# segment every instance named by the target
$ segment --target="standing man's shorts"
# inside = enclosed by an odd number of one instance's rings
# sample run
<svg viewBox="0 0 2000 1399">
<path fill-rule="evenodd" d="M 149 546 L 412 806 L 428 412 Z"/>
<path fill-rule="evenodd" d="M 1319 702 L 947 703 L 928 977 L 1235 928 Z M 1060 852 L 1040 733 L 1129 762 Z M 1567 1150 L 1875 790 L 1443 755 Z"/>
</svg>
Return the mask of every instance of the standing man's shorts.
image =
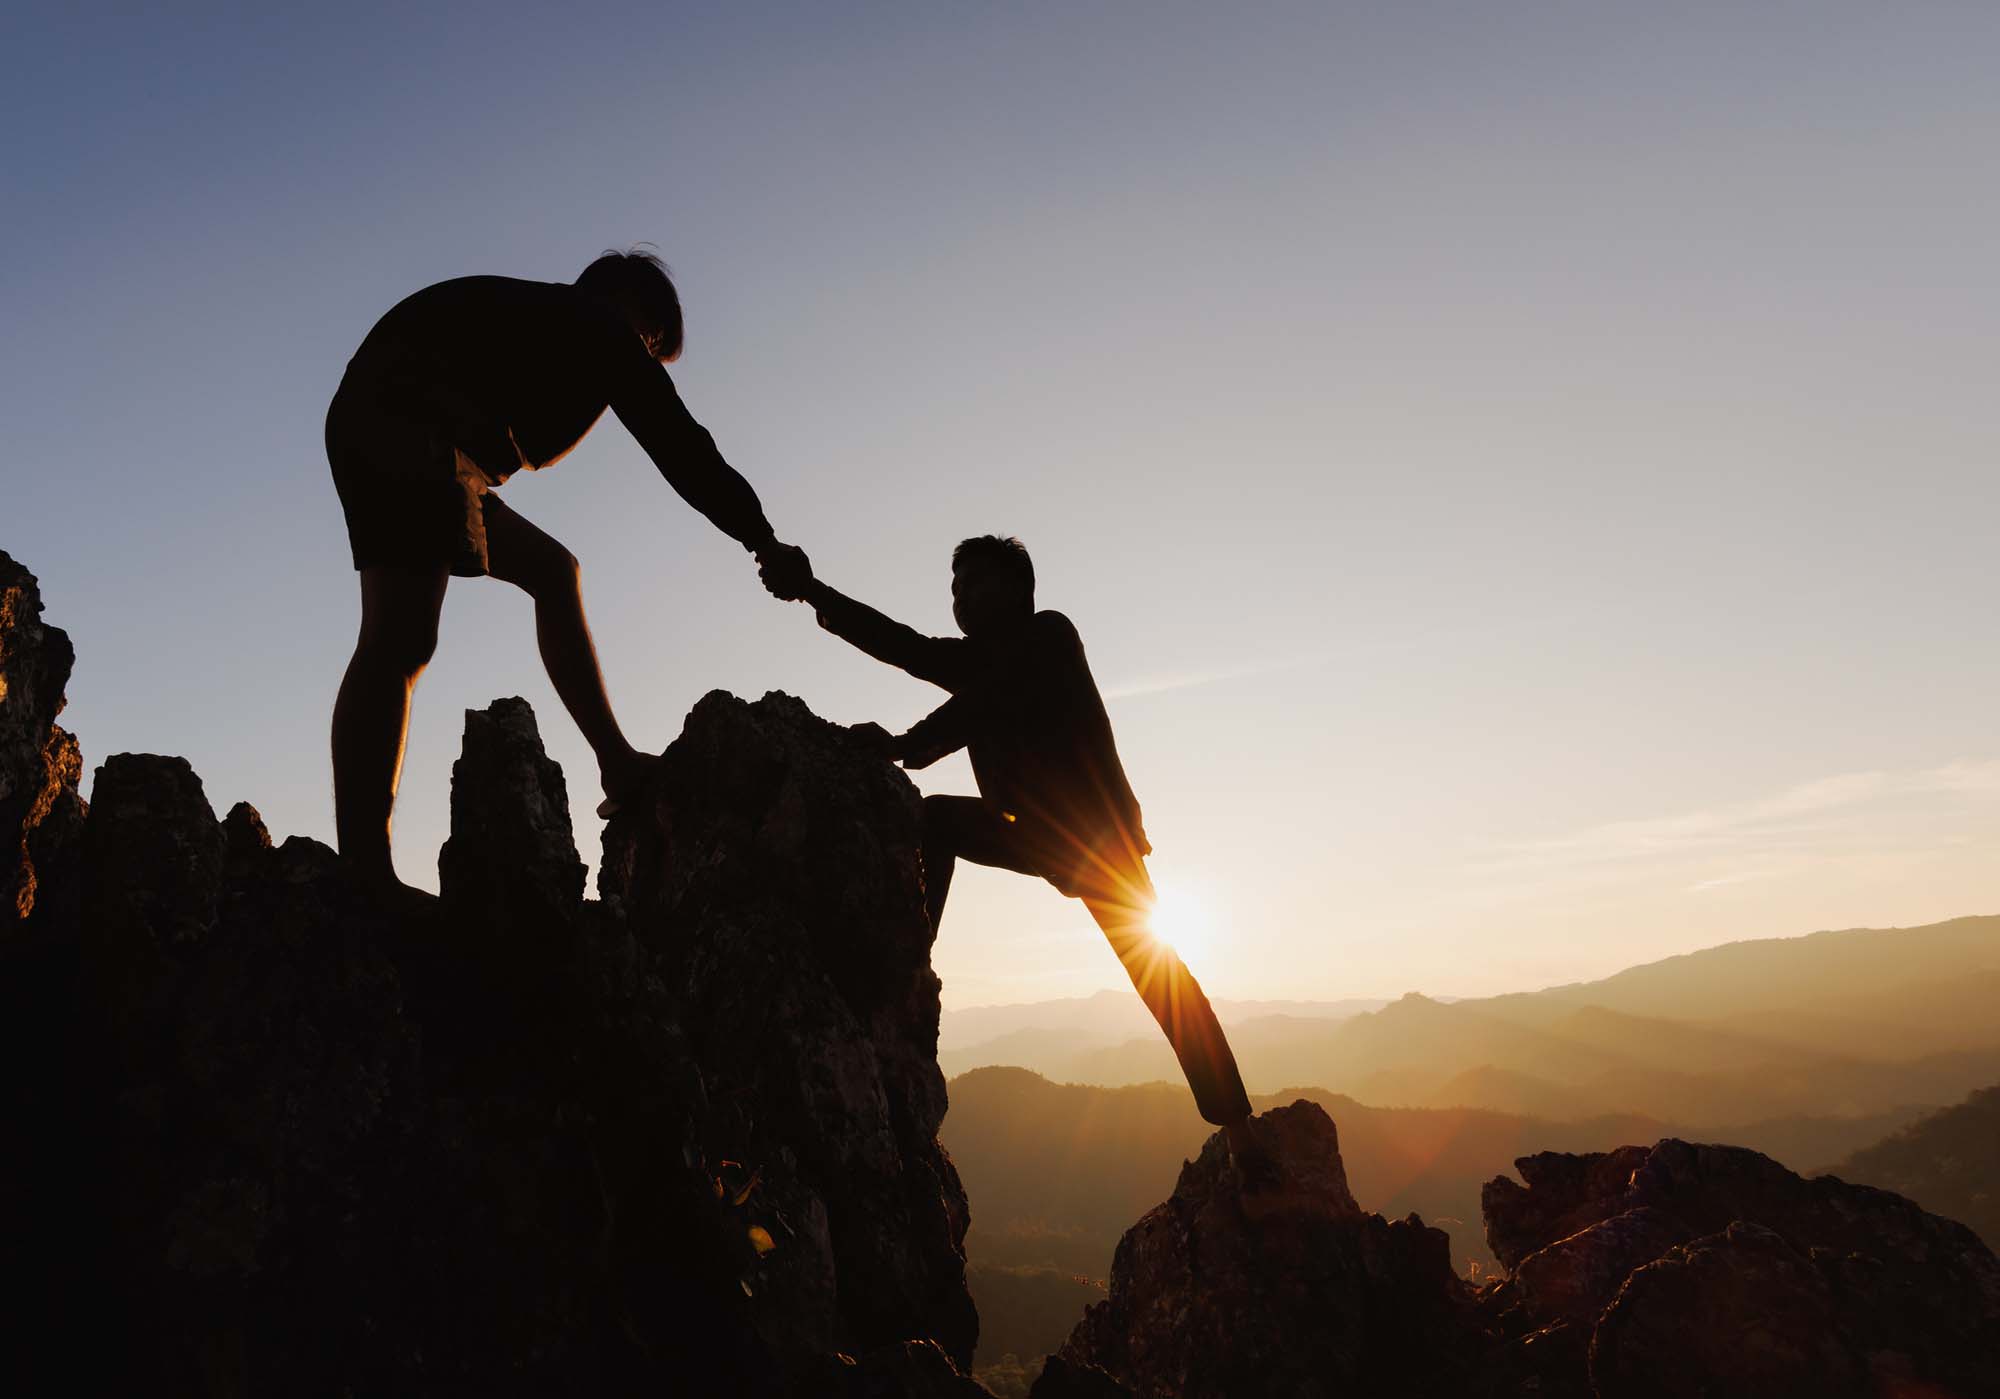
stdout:
<svg viewBox="0 0 2000 1399">
<path fill-rule="evenodd" d="M 443 566 L 454 576 L 482 576 L 489 572 L 485 524 L 491 513 L 508 509 L 491 490 L 487 475 L 435 427 L 404 407 L 390 391 L 348 379 L 335 396 L 326 420 L 326 451 L 346 521 L 355 569 L 386 565 L 425 570 Z"/>
</svg>

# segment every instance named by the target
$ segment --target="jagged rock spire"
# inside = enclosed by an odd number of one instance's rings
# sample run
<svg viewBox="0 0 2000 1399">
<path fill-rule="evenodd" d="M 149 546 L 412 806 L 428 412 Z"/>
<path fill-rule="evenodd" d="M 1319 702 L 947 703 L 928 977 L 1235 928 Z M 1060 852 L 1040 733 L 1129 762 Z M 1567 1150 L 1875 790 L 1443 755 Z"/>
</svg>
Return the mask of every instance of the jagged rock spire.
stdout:
<svg viewBox="0 0 2000 1399">
<path fill-rule="evenodd" d="M 65 631 L 44 623 L 37 579 L 5 552 L 0 550 L 0 940 L 21 936 L 41 909 L 45 923 L 72 909 L 79 890 L 74 877 L 85 807 L 77 791 L 83 764 L 76 740 L 54 723 L 63 708 L 75 653 Z"/>
</svg>

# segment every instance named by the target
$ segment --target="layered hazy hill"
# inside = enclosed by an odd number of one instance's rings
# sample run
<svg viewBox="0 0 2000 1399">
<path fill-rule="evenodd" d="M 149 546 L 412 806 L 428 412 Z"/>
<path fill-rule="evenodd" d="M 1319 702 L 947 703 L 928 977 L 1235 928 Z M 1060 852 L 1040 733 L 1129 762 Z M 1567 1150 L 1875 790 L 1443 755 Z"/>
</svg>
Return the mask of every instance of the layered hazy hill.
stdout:
<svg viewBox="0 0 2000 1399">
<path fill-rule="evenodd" d="M 1846 1180 L 1892 1190 L 1913 1200 L 1929 1211 L 1957 1220 L 1974 1229 L 1991 1246 L 2000 1245 L 2000 1085 L 1975 1092 L 1966 1101 L 1916 1121 L 1885 1140 L 1847 1156 L 1828 1171 Z"/>
<path fill-rule="evenodd" d="M 1179 1072 L 1144 1003 L 1126 990 L 1049 1001 L 945 1010 L 940 1020 L 939 1064 L 947 1075 L 998 1063 L 1031 1069 L 1062 1082 L 1141 1083 Z M 1214 1009 L 1236 1044 L 1267 1043 L 1279 1049 L 1288 1037 L 1386 1006 L 1380 997 L 1329 1001 L 1287 1000 L 1214 1000 Z"/>
<path fill-rule="evenodd" d="M 1091 1278 L 1104 1278 L 1116 1240 L 1132 1220 L 1170 1192 L 1180 1166 L 1214 1129 L 1200 1119 L 1184 1086 L 1160 1083 L 1111 1087 L 1055 1083 L 1022 1068 L 984 1068 L 950 1080 L 948 1113 L 940 1132 L 974 1204 L 966 1252 L 976 1267 L 1048 1267 Z M 1922 1115 L 1914 1106 L 1849 1118 L 1784 1117 L 1730 1127 L 1626 1113 L 1559 1121 L 1484 1109 L 1379 1107 L 1319 1088 L 1301 1087 L 1252 1096 L 1258 1110 L 1303 1098 L 1321 1104 L 1338 1124 L 1351 1188 L 1364 1207 L 1393 1218 L 1415 1211 L 1452 1234 L 1452 1254 L 1459 1267 L 1494 1264 L 1480 1229 L 1479 1187 L 1522 1155 L 1541 1150 L 1584 1152 L 1665 1136 L 1749 1146 L 1784 1162 L 1812 1166 L 1881 1139 Z"/>
<path fill-rule="evenodd" d="M 1751 1147 L 1803 1172 L 1840 1160 L 1844 1178 L 1903 1191 L 1946 1216 L 1976 1215 L 1981 1163 L 2000 1161 L 1992 1114 L 1948 1116 L 1932 1134 L 1882 1139 L 2000 1077 L 2000 917 L 1974 917 L 1910 929 L 1860 929 L 1731 944 L 1626 970 L 1604 980 L 1453 1003 L 1412 994 L 1393 1002 L 1217 1003 L 1259 1108 L 1304 1097 L 1322 1104 L 1337 1123 L 1351 1186 L 1362 1207 L 1395 1218 L 1412 1211 L 1449 1232 L 1456 1267 L 1494 1266 L 1480 1224 L 1479 1187 L 1530 1152 L 1595 1152 L 1668 1136 Z M 973 1201 L 968 1277 L 982 1313 L 981 1365 L 1058 1342 L 1057 1324 L 1094 1295 L 1078 1278 L 1103 1279 L 1122 1229 L 1171 1192 L 1179 1168 L 1207 1136 L 1164 1040 L 1134 995 L 1110 991 L 1088 999 L 945 1013 L 939 1058 L 952 1078 L 949 1113 L 940 1131 Z"/>
<path fill-rule="evenodd" d="M 2000 918 L 1989 915 L 1910 929 L 1859 929 L 1731 944 L 1634 968 L 1599 981 L 1448 1003 L 1413 993 L 1394 1002 L 1219 1003 L 1246 1080 L 1255 1091 L 1303 1083 L 1378 1105 L 1485 1108 L 1570 1122 L 1628 1112 L 1666 1121 L 1724 1127 L 1790 1117 L 1870 1117 L 1914 1106 L 1938 1107 L 2000 1078 L 2000 1021 L 1990 1011 L 2000 993 Z M 941 1058 L 947 1073 L 1000 1064 L 1032 1068 L 1054 1079 L 1111 1086 L 1179 1078 L 1170 1052 L 1134 996 L 1108 992 L 1086 1000 L 948 1014 Z"/>
<path fill-rule="evenodd" d="M 1058 1345 L 1088 1303 L 1100 1299 L 1117 1241 L 1131 1222 L 1171 1193 L 1184 1160 L 1195 1156 L 1213 1129 L 1200 1119 L 1184 1086 L 1160 1083 L 1114 1087 L 1056 1083 L 1018 1068 L 985 1068 L 960 1075 L 949 1083 L 950 1108 L 939 1133 L 972 1202 L 967 1278 L 982 1320 L 976 1363 L 983 1375 L 1009 1353 L 1028 1360 Z M 1307 1088 L 1254 1096 L 1259 1110 L 1304 1098 L 1322 1105 L 1337 1123 L 1350 1186 L 1363 1208 L 1397 1219 L 1413 1211 L 1450 1234 L 1452 1264 L 1462 1273 L 1496 1266 L 1481 1225 L 1481 1184 L 1512 1169 L 1516 1158 L 1543 1150 L 1588 1152 L 1669 1136 L 1754 1147 L 1787 1164 L 1825 1162 L 1885 1136 L 1918 1117 L 1920 1109 L 1902 1108 L 1855 1118 L 1790 1117 L 1729 1127 L 1665 1122 L 1635 1114 L 1609 1114 L 1565 1122 L 1483 1109 L 1374 1107 L 1325 1090 Z M 1889 1185 L 1856 1171 L 1848 1180 Z M 1931 1208 L 1949 1213 L 1942 1191 Z"/>
</svg>

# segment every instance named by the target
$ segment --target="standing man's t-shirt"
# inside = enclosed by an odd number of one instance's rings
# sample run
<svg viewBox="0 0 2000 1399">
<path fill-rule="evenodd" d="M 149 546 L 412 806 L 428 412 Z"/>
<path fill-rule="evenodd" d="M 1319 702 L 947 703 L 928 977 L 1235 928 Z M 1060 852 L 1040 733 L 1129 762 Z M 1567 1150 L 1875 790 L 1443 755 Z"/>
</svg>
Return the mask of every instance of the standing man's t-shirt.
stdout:
<svg viewBox="0 0 2000 1399">
<path fill-rule="evenodd" d="M 382 564 L 448 568 L 461 576 L 486 573 L 484 511 L 505 506 L 486 494 L 520 469 L 544 469 L 567 454 L 610 406 L 679 494 L 726 533 L 753 550 L 771 542 L 771 530 L 754 490 L 720 455 L 710 434 L 689 415 L 669 376 L 634 329 L 612 307 L 573 286 L 478 275 L 442 282 L 411 295 L 382 317 L 353 356 L 327 415 L 327 453 L 347 521 L 356 569 Z"/>
</svg>

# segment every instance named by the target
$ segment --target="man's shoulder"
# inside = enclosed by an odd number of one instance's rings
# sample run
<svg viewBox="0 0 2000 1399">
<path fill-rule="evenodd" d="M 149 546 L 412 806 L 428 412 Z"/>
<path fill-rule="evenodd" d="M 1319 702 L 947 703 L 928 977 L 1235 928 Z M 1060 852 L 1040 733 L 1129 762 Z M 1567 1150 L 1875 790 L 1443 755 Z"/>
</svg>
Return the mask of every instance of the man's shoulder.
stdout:
<svg viewBox="0 0 2000 1399">
<path fill-rule="evenodd" d="M 1065 613 L 1051 609 L 1045 609 L 1035 612 L 1031 624 L 1037 636 L 1047 640 L 1081 644 L 1080 633 Z"/>
</svg>

